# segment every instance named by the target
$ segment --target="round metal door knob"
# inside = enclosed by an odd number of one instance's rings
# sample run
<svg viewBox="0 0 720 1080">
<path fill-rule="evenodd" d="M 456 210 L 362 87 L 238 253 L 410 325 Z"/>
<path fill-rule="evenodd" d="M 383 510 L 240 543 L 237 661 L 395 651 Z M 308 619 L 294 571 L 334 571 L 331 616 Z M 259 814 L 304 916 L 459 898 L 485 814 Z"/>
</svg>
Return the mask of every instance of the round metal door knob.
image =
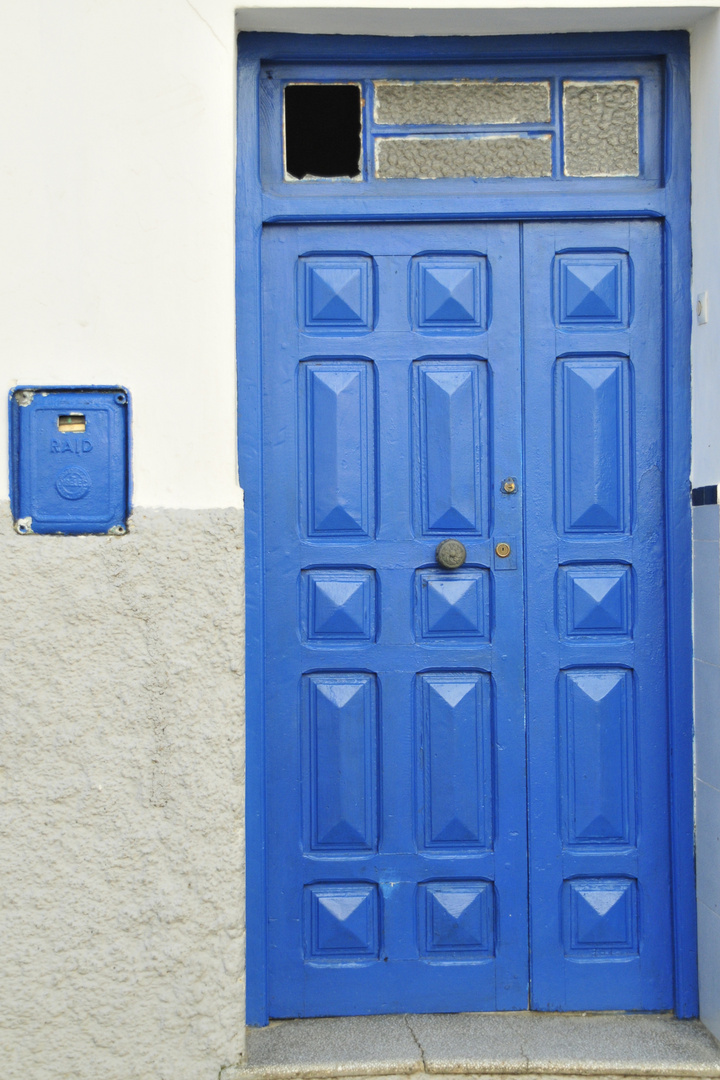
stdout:
<svg viewBox="0 0 720 1080">
<path fill-rule="evenodd" d="M 440 566 L 446 569 L 456 569 L 462 566 L 466 560 L 466 550 L 463 544 L 457 540 L 453 539 L 446 539 L 437 546 L 435 554 L 436 560 Z"/>
</svg>

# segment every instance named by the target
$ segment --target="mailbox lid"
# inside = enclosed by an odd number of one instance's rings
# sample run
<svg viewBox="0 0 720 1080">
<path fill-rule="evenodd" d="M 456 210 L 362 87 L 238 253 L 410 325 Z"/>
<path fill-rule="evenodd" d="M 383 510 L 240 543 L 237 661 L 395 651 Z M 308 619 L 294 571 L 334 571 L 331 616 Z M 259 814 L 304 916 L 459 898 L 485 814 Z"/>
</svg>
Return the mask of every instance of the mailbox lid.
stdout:
<svg viewBox="0 0 720 1080">
<path fill-rule="evenodd" d="M 71 534 L 123 532 L 126 525 L 129 495 L 128 472 L 128 392 L 122 387 L 107 388 L 15 388 L 10 397 L 11 424 L 12 508 L 18 532 Z"/>
</svg>

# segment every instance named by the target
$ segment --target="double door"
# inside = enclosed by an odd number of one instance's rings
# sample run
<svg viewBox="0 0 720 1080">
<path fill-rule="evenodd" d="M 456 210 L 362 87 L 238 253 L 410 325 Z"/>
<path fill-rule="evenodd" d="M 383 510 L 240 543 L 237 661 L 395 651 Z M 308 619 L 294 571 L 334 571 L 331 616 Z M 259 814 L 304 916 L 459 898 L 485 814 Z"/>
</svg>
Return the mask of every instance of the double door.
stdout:
<svg viewBox="0 0 720 1080">
<path fill-rule="evenodd" d="M 545 223 L 388 223 L 266 226 L 263 241 L 263 501 L 268 995 L 270 1017 L 493 1010 L 665 1009 L 672 1007 L 666 691 L 661 226 L 653 221 Z"/>
</svg>

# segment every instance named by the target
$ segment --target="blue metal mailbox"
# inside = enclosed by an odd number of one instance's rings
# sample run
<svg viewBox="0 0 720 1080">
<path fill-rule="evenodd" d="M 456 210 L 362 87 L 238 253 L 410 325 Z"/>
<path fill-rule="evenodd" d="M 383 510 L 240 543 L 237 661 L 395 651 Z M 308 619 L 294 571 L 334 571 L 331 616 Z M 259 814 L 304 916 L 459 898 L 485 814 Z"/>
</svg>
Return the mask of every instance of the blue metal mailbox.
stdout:
<svg viewBox="0 0 720 1080">
<path fill-rule="evenodd" d="M 12 390 L 10 397 L 11 487 L 12 510 L 17 533 L 72 534 L 103 533 L 120 534 L 125 533 L 128 510 L 128 392 L 122 388 L 22 388 Z"/>
</svg>

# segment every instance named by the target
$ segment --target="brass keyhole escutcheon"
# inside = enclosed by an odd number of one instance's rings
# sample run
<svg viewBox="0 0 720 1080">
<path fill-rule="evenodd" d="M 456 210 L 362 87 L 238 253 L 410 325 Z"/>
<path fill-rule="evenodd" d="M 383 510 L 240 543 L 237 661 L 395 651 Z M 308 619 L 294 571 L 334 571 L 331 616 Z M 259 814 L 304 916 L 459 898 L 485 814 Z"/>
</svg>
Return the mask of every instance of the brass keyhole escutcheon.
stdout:
<svg viewBox="0 0 720 1080">
<path fill-rule="evenodd" d="M 502 491 L 507 494 L 511 494 L 515 493 L 517 489 L 517 485 L 516 480 L 512 477 L 504 479 L 501 485 Z"/>
<path fill-rule="evenodd" d="M 511 549 L 509 544 L 505 542 L 501 542 L 496 545 L 495 550 L 495 554 L 500 558 L 506 558 L 510 555 Z"/>
<path fill-rule="evenodd" d="M 465 563 L 466 557 L 466 550 L 464 546 L 460 541 L 453 539 L 446 539 L 437 546 L 435 554 L 436 560 L 440 566 L 446 569 L 457 569 Z"/>
</svg>

